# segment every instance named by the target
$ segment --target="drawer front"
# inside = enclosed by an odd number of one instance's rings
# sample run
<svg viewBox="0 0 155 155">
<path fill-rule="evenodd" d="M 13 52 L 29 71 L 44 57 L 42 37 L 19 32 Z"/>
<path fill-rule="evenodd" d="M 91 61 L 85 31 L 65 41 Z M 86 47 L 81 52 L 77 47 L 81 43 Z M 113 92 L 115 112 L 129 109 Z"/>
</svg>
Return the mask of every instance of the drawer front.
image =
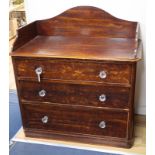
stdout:
<svg viewBox="0 0 155 155">
<path fill-rule="evenodd" d="M 106 111 L 107 110 L 95 109 L 79 108 L 75 107 L 52 105 L 41 105 L 43 104 L 36 105 L 27 104 L 23 105 L 22 106 L 24 110 L 23 117 L 24 115 L 24 127 L 27 128 L 34 129 L 38 129 L 68 133 L 74 133 L 95 135 L 102 136 L 108 136 L 124 138 L 126 137 L 127 123 L 127 117 L 128 113 L 124 112 Z"/>
<path fill-rule="evenodd" d="M 36 101 L 45 102 L 60 103 L 64 104 L 81 105 L 91 106 L 102 107 L 124 108 L 128 108 L 129 92 L 129 88 L 124 87 L 120 87 L 112 86 L 114 87 L 107 86 L 97 85 L 99 86 L 91 85 L 85 85 L 73 84 L 55 83 L 41 82 L 19 81 L 20 85 L 20 90 L 21 100 L 24 101 Z"/>
<path fill-rule="evenodd" d="M 129 64 L 123 64 L 103 63 L 99 63 L 87 61 L 81 61 L 83 60 L 78 61 L 74 61 L 57 60 L 43 59 L 39 60 L 35 59 L 16 59 L 17 75 L 19 77 L 26 77 L 33 78 L 37 79 L 36 69 L 41 67 L 42 68 L 42 72 L 40 75 L 41 80 L 46 78 L 50 79 L 71 80 L 91 81 L 98 82 L 119 83 L 124 83 L 128 84 L 130 83 L 131 67 Z"/>
</svg>

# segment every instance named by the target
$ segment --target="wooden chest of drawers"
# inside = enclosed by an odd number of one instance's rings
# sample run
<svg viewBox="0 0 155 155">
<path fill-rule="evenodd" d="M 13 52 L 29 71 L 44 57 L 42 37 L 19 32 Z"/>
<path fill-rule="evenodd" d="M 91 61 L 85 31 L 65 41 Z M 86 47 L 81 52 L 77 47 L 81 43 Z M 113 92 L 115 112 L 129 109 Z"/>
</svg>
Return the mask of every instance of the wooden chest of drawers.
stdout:
<svg viewBox="0 0 155 155">
<path fill-rule="evenodd" d="M 96 143 L 124 147 L 131 147 L 133 140 L 133 131 L 134 97 L 136 70 L 136 64 L 141 58 L 141 42 L 138 38 L 138 26 L 137 22 L 132 22 L 119 19 L 95 7 L 82 6 L 70 9 L 59 15 L 51 19 L 36 21 L 18 30 L 18 37 L 15 41 L 11 55 L 12 57 L 17 87 L 23 124 L 24 129 L 26 136 L 77 141 L 89 143 Z"/>
</svg>

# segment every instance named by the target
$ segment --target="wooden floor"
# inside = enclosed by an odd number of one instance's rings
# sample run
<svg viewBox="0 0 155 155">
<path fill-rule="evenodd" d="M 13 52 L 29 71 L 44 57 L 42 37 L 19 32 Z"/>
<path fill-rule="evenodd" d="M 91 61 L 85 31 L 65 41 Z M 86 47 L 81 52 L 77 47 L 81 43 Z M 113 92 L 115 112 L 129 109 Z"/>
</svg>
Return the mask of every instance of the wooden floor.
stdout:
<svg viewBox="0 0 155 155">
<path fill-rule="evenodd" d="M 33 138 L 25 137 L 25 135 L 22 128 L 20 129 L 13 139 L 13 141 L 17 141 L 33 143 L 44 144 L 58 146 L 74 148 L 78 148 L 82 149 L 99 151 L 103 152 L 114 153 L 119 153 L 123 155 L 145 155 L 146 153 L 146 133 L 145 120 L 145 116 L 136 116 L 135 119 L 135 140 L 134 145 L 132 148 L 128 149 L 112 147 L 100 145 L 94 145 L 81 143 L 73 142 L 69 142 L 57 140 L 52 140 Z"/>
</svg>

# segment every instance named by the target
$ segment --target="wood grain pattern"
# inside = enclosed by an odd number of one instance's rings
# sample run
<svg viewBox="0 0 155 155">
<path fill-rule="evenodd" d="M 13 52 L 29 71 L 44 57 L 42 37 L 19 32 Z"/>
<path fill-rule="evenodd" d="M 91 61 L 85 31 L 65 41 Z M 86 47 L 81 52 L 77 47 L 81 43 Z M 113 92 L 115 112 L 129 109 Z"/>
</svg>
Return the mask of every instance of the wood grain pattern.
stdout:
<svg viewBox="0 0 155 155">
<path fill-rule="evenodd" d="M 70 9 L 59 15 L 50 19 L 36 21 L 18 30 L 18 37 L 14 44 L 13 50 L 11 54 L 13 62 L 16 81 L 20 105 L 23 124 L 26 136 L 45 138 L 51 138 L 80 141 L 88 143 L 96 143 L 124 147 L 131 147 L 133 143 L 134 137 L 133 133 L 134 129 L 134 94 L 135 88 L 136 66 L 137 62 L 141 59 L 142 43 L 137 36 L 139 30 L 137 29 L 138 23 L 119 19 L 100 9 L 88 6 L 83 6 Z M 38 67 L 42 67 L 43 71 L 41 75 L 41 82 L 38 82 L 35 70 Z M 106 100 L 104 104 L 99 102 L 99 97 L 102 93 L 106 95 Z M 99 76 L 100 71 L 105 71 L 107 76 L 102 80 Z M 45 97 L 41 97 L 37 94 L 41 89 L 46 91 Z M 99 128 L 99 123 L 104 120 L 107 126 L 103 129 Z M 41 119 L 45 116 L 48 116 L 48 122 L 43 124 Z"/>
<path fill-rule="evenodd" d="M 29 81 L 20 81 L 19 84 L 20 84 L 21 98 L 22 102 L 26 102 L 31 101 L 36 102 L 33 104 L 37 104 L 39 102 L 57 103 L 75 105 L 82 105 L 87 106 L 102 107 L 119 108 L 127 110 L 129 106 L 128 99 L 129 101 L 129 91 L 130 89 L 125 87 L 121 87 L 99 86 L 86 85 L 76 84 L 66 84 L 46 82 L 41 83 Z M 98 99 L 102 94 L 106 95 L 106 101 L 102 102 Z M 46 90 L 46 94 L 44 97 L 40 97 L 38 93 L 42 90 Z"/>
<path fill-rule="evenodd" d="M 136 37 L 138 32 L 136 32 L 138 24 L 135 22 L 127 21 L 116 18 L 104 11 L 100 9 L 93 7 L 89 7 L 76 7 L 69 10 L 55 17 L 50 19 L 37 21 L 30 24 L 26 26 L 18 31 L 18 37 L 14 45 L 13 52 L 10 54 L 13 56 L 21 56 L 44 57 L 71 58 L 78 59 L 91 59 L 104 60 L 127 61 L 138 61 L 141 57 L 141 49 L 139 52 L 138 50 L 141 45 L 140 41 Z M 24 45 L 27 41 L 28 43 Z M 32 33 L 29 31 L 32 30 Z"/>
<path fill-rule="evenodd" d="M 12 49 L 13 51 L 17 49 L 25 44 L 31 40 L 35 37 L 36 37 L 37 34 L 36 25 L 35 26 L 36 22 L 35 22 L 28 24 L 28 25 L 18 29 L 17 32 L 17 37 L 13 45 L 13 49 Z"/>
<path fill-rule="evenodd" d="M 129 139 L 114 137 L 105 137 L 89 135 L 75 134 L 68 134 L 54 131 L 50 132 L 46 130 L 32 129 L 28 128 L 24 128 L 24 130 L 25 136 L 30 138 L 47 139 L 60 140 L 68 142 L 78 142 L 82 144 L 82 143 L 89 144 L 98 144 L 103 147 L 107 146 L 106 145 L 115 147 L 130 148 L 132 147 L 133 143 L 133 139 Z"/>
<path fill-rule="evenodd" d="M 98 8 L 86 6 L 81 6 L 83 7 L 77 7 L 70 9 L 59 15 L 53 18 L 46 20 L 38 21 L 37 24 L 38 35 L 61 36 L 91 36 L 100 37 L 100 36 L 116 38 L 135 38 L 137 23 L 138 22 L 131 22 L 119 19 L 102 10 Z"/>
<path fill-rule="evenodd" d="M 131 69 L 131 65 L 129 64 L 125 64 L 117 63 L 119 64 L 102 62 L 103 63 L 85 61 L 79 60 L 81 61 L 68 60 L 64 60 L 58 59 L 60 60 L 48 59 L 25 59 L 27 58 L 21 59 L 17 59 L 16 63 L 17 67 L 17 72 L 19 79 L 20 77 L 22 78 L 26 77 L 33 78 L 37 81 L 37 76 L 35 72 L 36 67 L 41 67 L 43 68 L 43 72 L 41 75 L 41 79 L 50 79 L 69 80 L 73 80 L 90 81 L 108 83 L 117 83 L 130 84 Z M 99 73 L 104 70 L 106 73 L 108 78 L 102 79 L 99 77 Z"/>
<path fill-rule="evenodd" d="M 23 128 L 20 129 L 16 135 L 13 140 L 16 141 L 26 141 L 38 143 L 44 144 L 48 144 L 47 143 L 52 146 L 56 144 L 59 146 L 72 147 L 79 149 L 90 149 L 97 150 L 105 152 L 106 149 L 106 152 L 115 153 L 121 152 L 123 154 L 137 154 L 146 155 L 146 125 L 145 116 L 143 115 L 134 115 L 135 119 L 135 138 L 133 146 L 129 149 L 117 147 L 115 147 L 104 145 L 103 144 L 107 139 L 103 139 L 101 140 L 102 144 L 93 143 L 90 143 L 93 141 L 87 138 L 82 138 L 85 140 L 87 140 L 87 142 L 81 140 L 80 142 L 77 142 L 77 140 L 68 140 L 67 138 L 63 138 L 66 140 L 59 140 L 55 138 L 57 137 L 52 136 L 52 138 L 37 138 L 37 136 L 32 138 L 33 137 L 25 136 L 25 131 L 24 133 Z M 114 141 L 114 138 L 109 137 L 108 140 L 109 141 L 111 142 Z M 79 139 L 82 139 L 80 136 Z M 121 142 L 123 143 L 123 139 Z M 59 137 L 60 139 L 60 136 Z M 90 136 L 89 137 L 90 139 Z M 118 138 L 117 139 L 118 141 Z"/>
<path fill-rule="evenodd" d="M 102 60 L 106 60 L 127 61 L 138 61 L 137 56 L 135 53 L 135 49 L 139 48 L 137 46 L 137 41 L 134 39 L 118 38 L 107 38 L 99 37 L 101 38 L 93 37 L 74 37 L 54 36 L 37 36 L 29 42 L 20 48 L 15 51 L 12 55 L 13 56 L 25 56 L 40 57 L 44 57 L 65 58 L 83 59 Z M 109 46 L 112 44 L 114 46 Z"/>
<path fill-rule="evenodd" d="M 29 104 L 31 105 L 21 105 L 24 109 L 24 127 L 27 128 L 47 130 L 52 130 L 64 133 L 77 133 L 103 136 L 107 136 L 118 137 L 122 138 L 126 137 L 126 124 L 128 112 L 125 112 L 108 111 L 101 109 L 96 109 L 98 110 L 87 108 L 80 108 L 68 106 L 61 106 L 50 104 L 52 105 L 45 104 L 33 105 Z M 99 126 L 99 124 L 102 120 L 106 122 L 106 127 L 102 130 Z M 48 122 L 44 125 L 41 120 L 44 116 L 48 116 Z"/>
</svg>

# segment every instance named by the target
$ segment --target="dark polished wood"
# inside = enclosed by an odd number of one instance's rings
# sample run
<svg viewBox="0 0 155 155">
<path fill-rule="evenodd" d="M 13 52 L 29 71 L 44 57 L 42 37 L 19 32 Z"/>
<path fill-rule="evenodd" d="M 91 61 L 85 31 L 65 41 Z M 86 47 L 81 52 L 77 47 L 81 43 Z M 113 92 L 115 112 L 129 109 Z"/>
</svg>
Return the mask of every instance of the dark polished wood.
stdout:
<svg viewBox="0 0 155 155">
<path fill-rule="evenodd" d="M 36 36 L 36 37 L 26 44 L 15 51 L 15 53 L 12 53 L 12 56 L 26 56 L 30 55 L 32 57 L 45 57 L 66 58 L 82 59 L 103 60 L 107 60 L 128 61 L 135 61 L 138 59 L 137 55 L 138 54 L 134 52 L 137 47 L 137 43 L 135 39 L 119 38 L 105 38 L 99 37 L 101 38 L 89 37 L 75 37 L 53 36 Z M 114 46 L 109 46 L 112 45 Z"/>
<path fill-rule="evenodd" d="M 14 43 L 12 51 L 13 49 L 13 51 L 24 45 L 24 44 L 28 42 L 34 38 L 36 37 L 37 33 L 35 22 L 31 23 L 24 27 L 18 29 L 17 32 L 17 38 L 15 42 Z"/>
<path fill-rule="evenodd" d="M 112 146 L 121 147 L 129 148 L 131 147 L 133 143 L 133 139 L 128 140 L 124 138 L 112 137 L 105 137 L 89 135 L 79 134 L 76 133 L 72 134 L 71 133 L 69 134 L 60 132 L 52 131 L 52 132 L 45 130 L 36 129 L 24 128 L 25 135 L 29 137 L 40 138 L 53 139 L 57 140 L 74 141 L 72 142 L 76 141 L 82 143 L 93 144 L 108 145 Z"/>
<path fill-rule="evenodd" d="M 138 37 L 138 23 L 119 19 L 98 8 L 87 6 L 81 6 L 70 9 L 55 17 L 50 19 L 36 21 L 18 30 L 18 36 L 14 44 L 13 49 L 11 54 L 12 58 L 22 118 L 23 125 L 26 136 L 45 138 L 50 138 L 64 140 L 78 141 L 88 143 L 92 143 L 103 144 L 128 148 L 132 146 L 134 138 L 133 132 L 134 130 L 134 97 L 136 73 L 136 64 L 141 58 L 142 44 Z M 42 67 L 42 72 L 38 78 L 36 71 L 38 67 Z M 104 71 L 105 78 L 100 75 Z M 39 93 L 43 91 L 43 95 Z"/>
<path fill-rule="evenodd" d="M 126 137 L 127 132 L 126 127 L 127 129 L 127 121 L 128 113 L 126 112 L 114 111 L 109 111 L 102 109 L 85 108 L 70 106 L 62 106 L 51 104 L 44 104 L 44 105 L 41 103 L 37 105 L 31 105 L 33 104 L 27 105 L 23 104 L 22 106 L 24 109 L 24 127 L 27 128 L 47 130 L 62 132 L 67 133 L 79 133 L 89 135 L 107 136 L 118 137 L 122 138 Z M 106 128 L 104 129 L 100 128 L 99 125 L 102 120 L 103 122 L 103 119 L 106 123 Z M 48 116 L 48 122 L 45 124 L 43 124 L 42 119 L 44 116 Z"/>
<path fill-rule="evenodd" d="M 17 71 L 18 77 L 21 78 L 27 77 L 36 79 L 37 81 L 37 76 L 34 70 L 38 67 L 42 67 L 43 71 L 42 75 L 41 73 L 41 78 L 44 79 L 50 79 L 69 80 L 73 80 L 90 81 L 106 83 L 117 83 L 130 84 L 131 82 L 131 76 L 130 78 L 131 72 L 131 64 L 113 63 L 107 62 L 109 63 L 103 62 L 99 63 L 95 61 L 96 62 L 91 62 L 82 60 L 78 61 L 72 60 L 66 60 L 58 59 L 60 60 L 48 59 L 31 59 L 27 58 L 21 59 L 22 58 L 18 58 L 16 59 Z M 98 76 L 103 69 L 107 74 L 107 78 L 103 79 L 102 79 Z"/>
<path fill-rule="evenodd" d="M 29 81 L 21 81 L 19 82 L 20 86 L 21 98 L 22 102 L 27 101 L 46 102 L 67 104 L 76 105 L 82 105 L 89 106 L 102 107 L 121 108 L 126 110 L 130 107 L 128 102 L 129 98 L 129 94 L 130 88 L 114 86 L 113 87 L 100 85 L 100 86 L 87 85 L 75 84 L 65 84 L 57 83 L 41 82 L 41 83 Z M 106 101 L 103 102 L 99 100 L 99 98 L 102 94 L 106 94 Z M 46 90 L 46 94 L 44 97 L 40 97 L 38 93 L 42 90 Z"/>
<path fill-rule="evenodd" d="M 100 9 L 93 7 L 76 7 L 65 12 L 53 18 L 34 22 L 19 30 L 18 33 L 18 38 L 14 46 L 12 56 L 21 56 L 44 57 L 69 58 L 109 60 L 126 61 L 136 61 L 140 59 L 138 48 L 142 43 L 139 41 L 135 40 L 137 33 L 137 22 L 131 22 L 119 19 L 111 15 Z M 20 46 L 22 48 L 16 48 Z M 30 29 L 32 31 L 30 34 Z M 30 43 L 28 41 L 31 39 Z M 138 50 L 135 52 L 136 48 Z M 23 43 L 27 42 L 27 44 Z"/>
<path fill-rule="evenodd" d="M 37 27 L 38 33 L 39 35 L 54 36 L 77 36 L 88 36 L 116 38 L 135 38 L 136 33 L 137 22 L 131 22 L 119 19 L 102 10 L 98 8 L 86 6 L 82 6 L 80 7 L 76 7 L 72 9 L 70 9 L 59 15 L 53 18 L 47 20 L 37 21 Z"/>
</svg>

